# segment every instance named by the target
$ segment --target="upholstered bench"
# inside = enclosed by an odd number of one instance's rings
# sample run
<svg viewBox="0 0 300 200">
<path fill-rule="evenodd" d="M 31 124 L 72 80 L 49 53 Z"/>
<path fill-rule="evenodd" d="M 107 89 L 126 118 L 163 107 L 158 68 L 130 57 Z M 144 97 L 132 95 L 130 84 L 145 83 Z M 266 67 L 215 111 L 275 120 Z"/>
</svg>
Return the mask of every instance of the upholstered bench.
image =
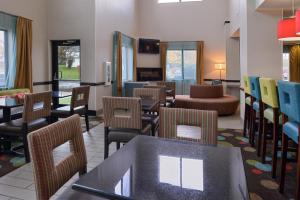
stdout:
<svg viewBox="0 0 300 200">
<path fill-rule="evenodd" d="M 235 114 L 240 102 L 238 98 L 234 96 L 224 95 L 223 90 L 223 86 L 221 85 L 213 85 L 215 86 L 207 85 L 192 85 L 190 89 L 190 95 L 176 95 L 175 106 L 175 107 L 180 108 L 194 109 L 201 110 L 214 110 L 218 112 L 218 115 L 231 115 Z"/>
</svg>

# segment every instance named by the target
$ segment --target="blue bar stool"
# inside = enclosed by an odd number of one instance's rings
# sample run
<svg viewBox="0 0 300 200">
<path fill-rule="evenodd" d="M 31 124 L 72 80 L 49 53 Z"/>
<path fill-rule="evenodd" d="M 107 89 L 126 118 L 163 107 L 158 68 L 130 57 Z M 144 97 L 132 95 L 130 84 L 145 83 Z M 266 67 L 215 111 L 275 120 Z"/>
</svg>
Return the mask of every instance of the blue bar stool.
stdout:
<svg viewBox="0 0 300 200">
<path fill-rule="evenodd" d="M 244 87 L 245 97 L 245 103 L 244 120 L 244 128 L 243 133 L 245 138 L 249 133 L 250 127 L 250 120 L 251 106 L 252 108 L 251 101 L 251 94 L 250 81 L 249 77 L 245 75 L 246 76 L 243 76 Z"/>
<path fill-rule="evenodd" d="M 250 142 L 251 145 L 254 146 L 254 142 L 257 146 L 257 155 L 260 156 L 261 150 L 262 135 L 263 125 L 263 108 L 261 94 L 260 88 L 259 77 L 254 76 L 250 76 L 252 77 L 249 77 L 250 81 L 250 85 L 252 98 L 252 102 L 251 117 L 250 136 L 249 138 Z M 256 117 L 257 113 L 259 114 L 258 131 L 258 138 L 257 142 L 255 142 L 256 121 Z"/>
<path fill-rule="evenodd" d="M 283 126 L 282 135 L 282 156 L 281 173 L 280 188 L 280 192 L 283 193 L 284 191 L 284 186 L 286 169 L 288 142 L 289 139 L 298 144 L 299 144 L 300 119 L 300 84 L 298 83 L 279 81 L 278 84 L 278 90 L 280 102 L 280 108 L 283 116 L 282 122 Z M 297 160 L 298 164 L 297 165 L 297 174 L 296 181 L 297 179 L 296 190 L 296 199 L 299 200 L 300 198 L 300 155 L 299 151 L 300 149 L 298 146 Z"/>
</svg>

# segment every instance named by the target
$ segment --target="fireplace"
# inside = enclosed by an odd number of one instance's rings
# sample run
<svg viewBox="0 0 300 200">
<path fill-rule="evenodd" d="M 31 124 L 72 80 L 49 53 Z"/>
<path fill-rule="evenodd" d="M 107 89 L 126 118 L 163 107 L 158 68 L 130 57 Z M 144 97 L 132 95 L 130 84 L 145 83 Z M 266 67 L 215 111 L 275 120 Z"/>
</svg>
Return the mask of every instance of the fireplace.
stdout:
<svg viewBox="0 0 300 200">
<path fill-rule="evenodd" d="M 161 81 L 163 80 L 162 69 L 163 68 L 137 68 L 137 81 Z"/>
</svg>

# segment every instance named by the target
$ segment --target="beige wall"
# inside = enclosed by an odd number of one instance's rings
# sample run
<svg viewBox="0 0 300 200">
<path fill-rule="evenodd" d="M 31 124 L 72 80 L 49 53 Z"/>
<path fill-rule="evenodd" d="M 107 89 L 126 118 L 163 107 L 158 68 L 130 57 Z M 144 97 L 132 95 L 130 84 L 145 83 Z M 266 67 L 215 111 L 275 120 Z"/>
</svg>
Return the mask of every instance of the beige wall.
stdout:
<svg viewBox="0 0 300 200">
<path fill-rule="evenodd" d="M 138 37 L 155 38 L 165 41 L 194 41 L 203 40 L 205 43 L 205 53 L 204 57 L 205 73 L 205 78 L 213 78 L 218 77 L 218 73 L 214 68 L 214 63 L 219 62 L 226 62 L 225 30 L 224 23 L 227 19 L 229 0 L 212 0 L 200 2 L 193 2 L 177 4 L 176 3 L 166 4 L 158 4 L 156 0 L 139 0 L 138 3 L 139 16 L 138 29 Z M 143 55 L 139 54 L 138 65 L 140 67 L 160 67 L 159 56 L 147 55 Z"/>
<path fill-rule="evenodd" d="M 114 31 L 119 31 L 127 35 L 135 38 L 137 30 L 137 12 L 136 1 L 140 0 L 96 0 L 96 20 L 95 24 L 96 36 L 95 42 L 96 46 L 95 57 L 95 70 L 96 82 L 104 82 L 104 74 L 103 63 L 107 61 L 112 62 L 113 52 L 113 35 Z M 98 86 L 96 89 L 97 92 L 96 97 L 96 104 L 97 110 L 102 109 L 102 96 L 111 95 L 111 90 L 112 90 L 110 86 Z"/>
<path fill-rule="evenodd" d="M 47 81 L 49 80 L 48 76 L 49 72 L 48 61 L 47 35 L 47 17 L 46 0 L 28 0 L 24 1 L 14 0 L 0 0 L 0 11 L 2 11 L 19 16 L 22 16 L 33 20 L 33 50 L 32 54 L 33 58 L 33 82 Z M 34 87 L 34 90 L 37 91 L 45 90 L 47 88 L 39 86 L 40 87 Z"/>
</svg>

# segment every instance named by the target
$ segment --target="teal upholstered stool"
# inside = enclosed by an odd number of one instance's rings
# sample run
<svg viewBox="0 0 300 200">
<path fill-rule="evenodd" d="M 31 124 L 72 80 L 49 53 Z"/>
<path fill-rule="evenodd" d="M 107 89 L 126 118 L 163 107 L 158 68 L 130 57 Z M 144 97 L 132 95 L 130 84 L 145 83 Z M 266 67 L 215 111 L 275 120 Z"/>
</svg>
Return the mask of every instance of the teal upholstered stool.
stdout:
<svg viewBox="0 0 300 200">
<path fill-rule="evenodd" d="M 250 135 L 249 140 L 251 145 L 254 146 L 256 143 L 257 149 L 257 155 L 260 156 L 261 150 L 262 135 L 263 127 L 263 109 L 261 95 L 259 79 L 259 77 L 254 76 L 250 76 L 252 77 L 249 77 L 250 81 L 251 94 L 252 98 L 252 107 L 250 117 L 251 115 Z M 258 127 L 258 137 L 256 142 L 255 143 L 256 129 L 256 119 L 257 113 L 259 114 Z"/>
<path fill-rule="evenodd" d="M 246 76 L 243 76 L 244 87 L 245 97 L 245 103 L 244 120 L 244 127 L 243 132 L 245 138 L 249 133 L 250 131 L 250 116 L 252 104 L 251 99 L 251 94 L 250 81 L 249 77 L 245 75 Z"/>
<path fill-rule="evenodd" d="M 275 80 L 268 78 L 260 78 L 260 88 L 263 105 L 263 123 L 262 146 L 262 163 L 265 163 L 266 150 L 267 136 L 268 126 L 270 122 L 272 125 L 272 135 L 271 139 L 273 139 L 272 158 L 272 177 L 276 179 L 277 157 L 278 150 L 279 130 L 279 124 L 280 126 L 282 120 L 280 115 L 279 108 L 278 94 Z"/>
<path fill-rule="evenodd" d="M 300 84 L 298 83 L 279 81 L 278 84 L 278 90 L 280 102 L 280 107 L 283 117 L 282 146 L 282 156 L 281 175 L 280 188 L 280 192 L 284 192 L 284 184 L 286 169 L 287 156 L 288 144 L 288 140 L 292 140 L 295 143 L 299 145 L 300 118 Z M 297 174 L 296 181 L 297 179 L 296 190 L 296 198 L 294 199 L 300 200 L 300 172 L 299 174 L 300 166 L 300 149 L 298 145 L 298 155 Z"/>
</svg>

